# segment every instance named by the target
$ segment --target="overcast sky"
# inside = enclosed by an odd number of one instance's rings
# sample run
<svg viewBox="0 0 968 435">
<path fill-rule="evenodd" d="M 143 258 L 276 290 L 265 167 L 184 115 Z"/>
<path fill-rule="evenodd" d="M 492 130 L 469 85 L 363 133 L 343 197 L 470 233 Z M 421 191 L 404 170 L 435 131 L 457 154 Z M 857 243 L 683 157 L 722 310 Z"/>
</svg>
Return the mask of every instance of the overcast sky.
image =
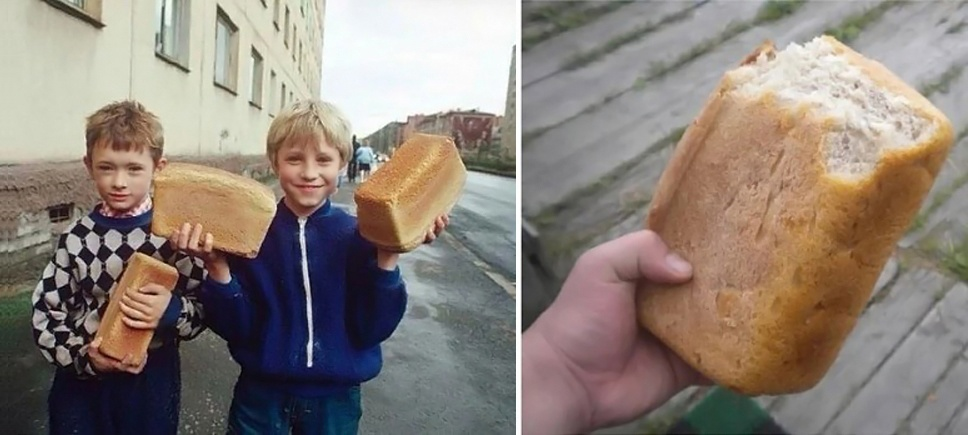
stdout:
<svg viewBox="0 0 968 435">
<path fill-rule="evenodd" d="M 322 77 L 322 98 L 338 105 L 347 113 L 358 137 L 365 137 L 391 121 L 406 121 L 406 115 L 421 113 L 427 114 L 452 109 L 477 109 L 503 116 L 512 52 L 520 27 L 515 0 L 326 0 Z"/>
</svg>

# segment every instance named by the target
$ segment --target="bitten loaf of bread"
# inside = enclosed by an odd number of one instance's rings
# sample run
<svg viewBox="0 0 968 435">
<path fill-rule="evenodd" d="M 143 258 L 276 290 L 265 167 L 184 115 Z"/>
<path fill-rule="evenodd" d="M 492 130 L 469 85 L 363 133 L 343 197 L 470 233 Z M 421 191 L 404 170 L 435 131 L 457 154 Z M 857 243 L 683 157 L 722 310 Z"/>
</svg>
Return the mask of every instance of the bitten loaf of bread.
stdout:
<svg viewBox="0 0 968 435">
<path fill-rule="evenodd" d="M 154 332 L 153 330 L 133 329 L 124 324 L 122 320 L 123 314 L 120 309 L 121 297 L 127 292 L 136 292 L 140 288 L 150 283 L 157 284 L 165 288 L 169 291 L 173 291 L 178 279 L 178 272 L 174 267 L 140 252 L 137 252 L 131 256 L 119 281 L 110 293 L 110 301 L 102 319 L 95 338 L 101 338 L 100 352 L 111 357 L 119 360 L 130 354 L 134 359 L 134 364 L 140 364 L 141 359 L 145 356 Z"/>
<path fill-rule="evenodd" d="M 276 210 L 276 202 L 272 190 L 255 180 L 213 167 L 183 163 L 170 163 L 157 176 L 154 183 L 154 208 L 151 231 L 158 236 L 168 238 L 185 223 L 202 224 L 203 232 L 213 234 L 215 249 L 247 258 L 256 258 Z"/>
<path fill-rule="evenodd" d="M 381 249 L 393 252 L 408 252 L 423 243 L 427 231 L 437 217 L 449 211 L 457 201 L 466 181 L 466 170 L 455 145 L 451 139 L 445 136 L 417 134 L 397 149 L 392 158 L 355 191 L 359 229 L 362 236 Z"/>
<path fill-rule="evenodd" d="M 778 53 L 771 43 L 764 44 L 735 69 L 727 72 L 679 143 L 658 184 L 648 216 L 648 226 L 694 266 L 694 279 L 680 286 L 641 285 L 637 303 L 640 322 L 692 366 L 719 384 L 748 395 L 793 393 L 812 388 L 825 376 L 868 300 L 881 270 L 920 208 L 948 154 L 953 138 L 951 122 L 930 102 L 879 63 L 866 58 L 831 37 L 821 36 L 803 45 L 793 44 Z"/>
</svg>

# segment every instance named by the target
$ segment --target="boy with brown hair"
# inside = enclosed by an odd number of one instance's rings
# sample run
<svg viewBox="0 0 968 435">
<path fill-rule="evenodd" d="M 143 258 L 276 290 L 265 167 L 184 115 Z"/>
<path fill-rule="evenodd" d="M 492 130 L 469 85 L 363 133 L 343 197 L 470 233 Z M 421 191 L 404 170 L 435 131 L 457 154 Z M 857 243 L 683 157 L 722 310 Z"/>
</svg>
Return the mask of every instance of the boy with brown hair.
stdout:
<svg viewBox="0 0 968 435">
<path fill-rule="evenodd" d="M 330 198 L 338 187 L 337 175 L 345 168 L 352 155 L 350 124 L 341 111 L 328 102 L 311 100 L 295 102 L 279 114 L 270 125 L 267 141 L 267 154 L 284 194 L 257 257 L 251 260 L 212 251 L 213 237 L 200 226 L 187 223 L 171 238 L 178 248 L 203 258 L 209 274 L 200 296 L 208 309 L 206 320 L 211 329 L 226 340 L 233 358 L 241 367 L 228 419 L 229 433 L 261 434 L 276 433 L 356 434 L 362 411 L 359 385 L 376 377 L 382 368 L 381 343 L 392 335 L 401 320 L 407 305 L 406 287 L 397 266 L 398 254 L 380 250 L 360 235 L 355 217 L 332 205 Z M 446 225 L 449 217 L 443 214 L 428 231 L 424 242 L 433 241 Z"/>
<path fill-rule="evenodd" d="M 71 224 L 59 238 L 53 255 L 33 293 L 33 336 L 43 355 L 56 369 L 48 400 L 49 428 L 51 434 L 173 434 L 177 433 L 180 396 L 179 341 L 192 339 L 203 331 L 202 308 L 195 293 L 205 276 L 201 262 L 174 250 L 167 240 L 150 234 L 152 206 L 150 191 L 154 175 L 165 167 L 163 130 L 158 118 L 135 101 L 122 101 L 106 105 L 87 118 L 85 164 L 101 201 L 91 212 Z M 108 304 L 113 287 L 118 282 L 127 261 L 136 252 L 141 252 L 176 267 L 180 275 L 174 293 L 154 284 L 125 294 L 122 300 L 122 320 L 128 327 L 155 330 L 147 355 L 139 365 L 131 364 L 138 357 L 132 354 L 119 361 L 99 352 L 99 340 L 92 342 Z"/>
</svg>

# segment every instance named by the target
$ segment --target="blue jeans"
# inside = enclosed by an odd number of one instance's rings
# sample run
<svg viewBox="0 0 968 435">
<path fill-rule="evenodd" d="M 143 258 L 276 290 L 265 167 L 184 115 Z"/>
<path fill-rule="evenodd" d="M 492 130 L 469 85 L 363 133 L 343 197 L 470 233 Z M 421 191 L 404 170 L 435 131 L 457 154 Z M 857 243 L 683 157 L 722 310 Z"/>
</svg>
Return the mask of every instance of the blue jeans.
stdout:
<svg viewBox="0 0 968 435">
<path fill-rule="evenodd" d="M 334 435 L 357 434 L 362 411 L 360 392 L 360 387 L 356 386 L 323 397 L 307 398 L 292 395 L 240 378 L 236 384 L 228 421 L 228 433 L 233 434 L 273 435 L 291 434 L 317 434 Z"/>
</svg>

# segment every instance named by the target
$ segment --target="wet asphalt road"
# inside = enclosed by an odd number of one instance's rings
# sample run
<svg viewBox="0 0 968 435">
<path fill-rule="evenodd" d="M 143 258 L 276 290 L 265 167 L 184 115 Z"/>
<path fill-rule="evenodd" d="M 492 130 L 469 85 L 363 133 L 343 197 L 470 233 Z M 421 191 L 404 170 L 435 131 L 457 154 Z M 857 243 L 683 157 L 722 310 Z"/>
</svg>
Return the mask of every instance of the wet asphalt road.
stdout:
<svg viewBox="0 0 968 435">
<path fill-rule="evenodd" d="M 401 257 L 400 263 L 410 296 L 407 313 L 395 334 L 384 345 L 384 369 L 376 379 L 363 385 L 363 413 L 361 434 L 514 433 L 515 409 L 515 300 L 474 265 L 473 260 L 482 260 L 510 281 L 514 281 L 514 180 L 471 172 L 464 195 L 454 210 L 451 225 L 442 240 Z M 0 433 L 46 434 L 46 396 L 52 370 L 32 345 L 29 326 L 29 300 L 23 296 L 0 300 L 0 377 L 4 392 L 0 399 Z M 182 346 L 182 434 L 224 433 L 224 419 L 227 414 L 238 369 L 220 339 L 209 331 Z M 345 188 L 340 197 L 352 195 Z"/>
<path fill-rule="evenodd" d="M 515 282 L 516 257 L 515 242 L 515 179 L 475 172 L 469 172 L 464 192 L 452 212 L 452 221 L 448 230 L 478 257 L 487 263 L 510 282 Z"/>
</svg>

